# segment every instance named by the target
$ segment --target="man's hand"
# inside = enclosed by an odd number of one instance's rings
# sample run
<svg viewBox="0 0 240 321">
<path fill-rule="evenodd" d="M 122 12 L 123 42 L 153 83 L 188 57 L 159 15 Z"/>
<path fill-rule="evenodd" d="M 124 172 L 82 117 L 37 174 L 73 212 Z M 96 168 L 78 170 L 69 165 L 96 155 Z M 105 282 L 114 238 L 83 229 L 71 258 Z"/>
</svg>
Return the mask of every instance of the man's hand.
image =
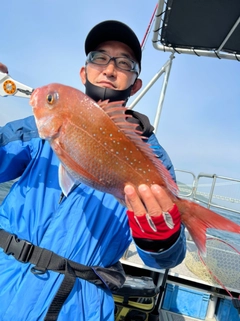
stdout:
<svg viewBox="0 0 240 321">
<path fill-rule="evenodd" d="M 5 65 L 0 62 L 0 71 L 4 73 L 7 73 L 8 75 L 8 69 Z"/>
<path fill-rule="evenodd" d="M 146 212 L 151 216 L 158 216 L 162 215 L 162 212 L 166 212 L 172 208 L 174 204 L 170 198 L 167 194 L 165 190 L 158 185 L 154 184 L 151 188 L 146 185 L 140 185 L 138 188 L 138 194 L 132 185 L 126 185 L 124 191 L 126 196 L 125 198 L 128 210 L 134 212 L 135 216 L 141 216 L 146 214 Z"/>
<path fill-rule="evenodd" d="M 157 251 L 161 248 L 168 248 L 175 242 L 180 232 L 181 224 L 180 214 L 177 207 L 173 202 L 165 190 L 158 185 L 155 184 L 150 187 L 144 184 L 139 186 L 137 191 L 133 186 L 129 185 L 124 187 L 126 205 L 128 209 L 127 213 L 132 234 L 136 243 L 141 247 L 151 251 Z M 141 242 L 144 240 L 149 243 L 145 245 Z M 155 240 L 155 244 L 148 242 Z"/>
</svg>

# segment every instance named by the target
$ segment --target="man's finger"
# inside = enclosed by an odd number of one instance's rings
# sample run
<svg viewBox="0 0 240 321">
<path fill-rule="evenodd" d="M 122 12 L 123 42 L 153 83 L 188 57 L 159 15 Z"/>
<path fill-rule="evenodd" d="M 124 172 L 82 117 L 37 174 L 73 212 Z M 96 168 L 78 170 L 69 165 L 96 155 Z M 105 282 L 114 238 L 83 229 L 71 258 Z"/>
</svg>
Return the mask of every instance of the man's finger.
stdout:
<svg viewBox="0 0 240 321">
<path fill-rule="evenodd" d="M 162 211 L 166 212 L 173 207 L 174 204 L 170 197 L 165 190 L 158 185 L 155 184 L 151 186 L 151 190 L 152 192 L 162 209 Z"/>
<path fill-rule="evenodd" d="M 129 185 L 126 185 L 124 189 L 126 202 L 127 206 L 130 211 L 133 211 L 136 216 L 140 216 L 145 214 L 146 213 L 146 209 L 143 204 L 136 191 L 133 186 Z"/>
<path fill-rule="evenodd" d="M 160 216 L 162 213 L 162 209 L 160 204 L 153 193 L 150 187 L 144 184 L 140 185 L 139 184 L 138 190 L 141 198 L 146 207 L 147 211 L 147 213 L 151 216 Z"/>
</svg>

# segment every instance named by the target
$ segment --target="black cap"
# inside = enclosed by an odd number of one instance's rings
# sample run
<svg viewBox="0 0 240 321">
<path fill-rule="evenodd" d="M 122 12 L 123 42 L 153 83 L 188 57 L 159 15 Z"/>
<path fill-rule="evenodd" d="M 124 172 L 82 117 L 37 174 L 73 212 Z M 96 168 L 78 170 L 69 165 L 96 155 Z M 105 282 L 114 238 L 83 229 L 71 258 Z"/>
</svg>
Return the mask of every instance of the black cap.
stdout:
<svg viewBox="0 0 240 321">
<path fill-rule="evenodd" d="M 87 36 L 85 42 L 85 50 L 86 56 L 90 52 L 95 50 L 101 43 L 108 41 L 117 41 L 121 42 L 125 44 L 131 48 L 139 65 L 141 70 L 141 61 L 142 53 L 141 46 L 137 37 L 133 30 L 125 24 L 121 22 L 112 20 L 108 20 L 100 23 L 93 27 Z"/>
</svg>

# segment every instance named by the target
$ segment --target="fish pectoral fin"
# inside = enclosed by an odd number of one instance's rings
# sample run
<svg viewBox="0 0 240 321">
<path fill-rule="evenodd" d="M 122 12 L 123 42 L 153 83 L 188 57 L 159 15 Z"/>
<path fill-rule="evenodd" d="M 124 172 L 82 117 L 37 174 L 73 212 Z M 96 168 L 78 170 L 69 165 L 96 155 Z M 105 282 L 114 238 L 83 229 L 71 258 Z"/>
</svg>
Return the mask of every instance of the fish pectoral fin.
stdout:
<svg viewBox="0 0 240 321">
<path fill-rule="evenodd" d="M 59 169 L 59 184 L 61 188 L 64 195 L 67 196 L 75 184 L 75 180 L 73 178 L 70 174 L 60 162 Z"/>
</svg>

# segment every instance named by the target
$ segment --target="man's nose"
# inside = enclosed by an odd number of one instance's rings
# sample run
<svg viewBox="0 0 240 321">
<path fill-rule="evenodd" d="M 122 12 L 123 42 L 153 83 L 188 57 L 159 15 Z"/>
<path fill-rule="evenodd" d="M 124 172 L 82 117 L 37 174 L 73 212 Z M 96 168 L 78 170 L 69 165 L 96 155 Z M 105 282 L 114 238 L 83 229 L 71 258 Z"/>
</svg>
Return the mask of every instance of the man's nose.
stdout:
<svg viewBox="0 0 240 321">
<path fill-rule="evenodd" d="M 116 67 L 115 62 L 114 60 L 110 60 L 109 62 L 104 69 L 104 73 L 108 76 L 115 76 L 116 72 Z"/>
</svg>

